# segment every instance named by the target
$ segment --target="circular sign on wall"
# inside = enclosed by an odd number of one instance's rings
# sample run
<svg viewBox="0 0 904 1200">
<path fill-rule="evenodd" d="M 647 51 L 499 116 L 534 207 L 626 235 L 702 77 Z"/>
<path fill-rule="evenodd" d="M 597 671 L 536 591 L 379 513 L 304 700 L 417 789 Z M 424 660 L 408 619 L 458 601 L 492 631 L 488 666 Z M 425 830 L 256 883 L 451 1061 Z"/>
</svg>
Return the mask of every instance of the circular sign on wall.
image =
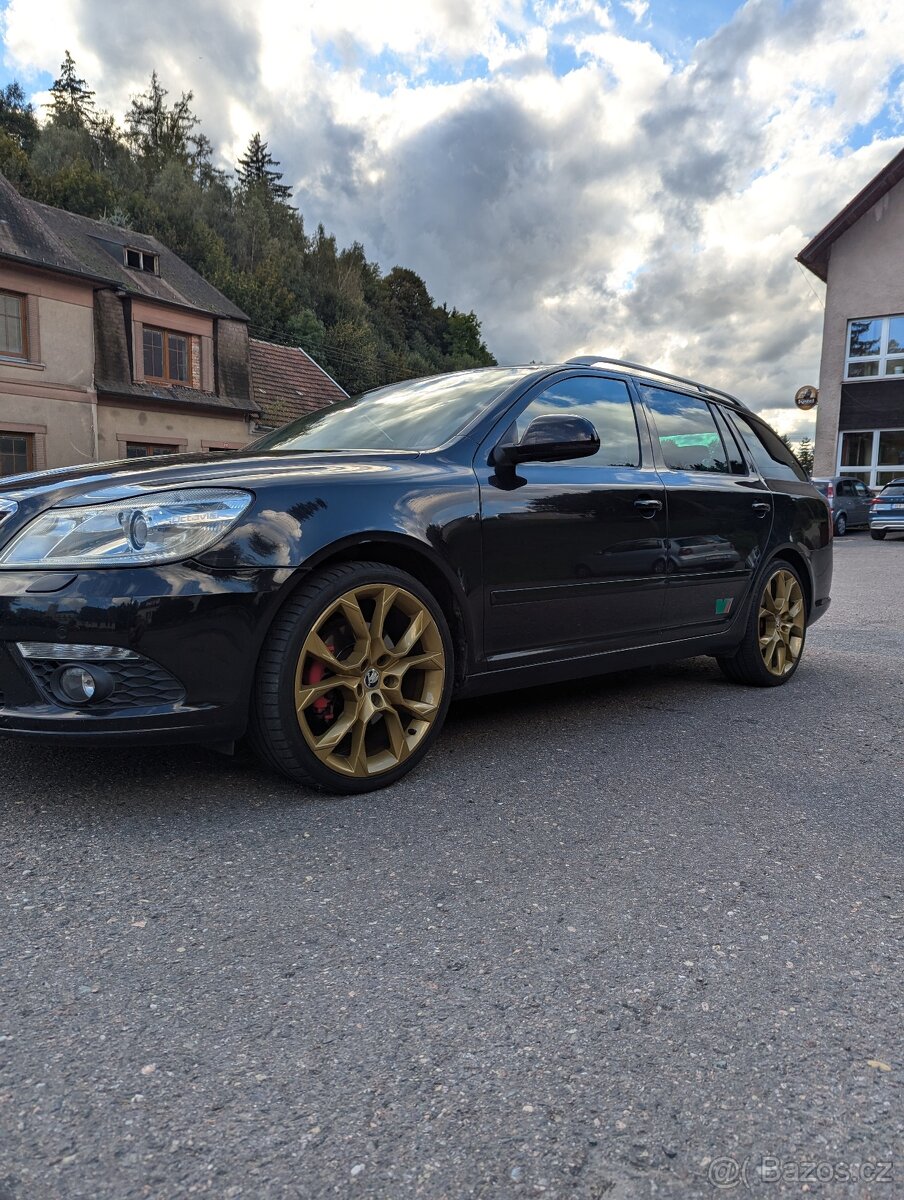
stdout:
<svg viewBox="0 0 904 1200">
<path fill-rule="evenodd" d="M 816 406 L 818 398 L 818 389 L 811 385 L 804 385 L 797 390 L 794 398 L 796 406 L 803 410 L 811 409 Z"/>
</svg>

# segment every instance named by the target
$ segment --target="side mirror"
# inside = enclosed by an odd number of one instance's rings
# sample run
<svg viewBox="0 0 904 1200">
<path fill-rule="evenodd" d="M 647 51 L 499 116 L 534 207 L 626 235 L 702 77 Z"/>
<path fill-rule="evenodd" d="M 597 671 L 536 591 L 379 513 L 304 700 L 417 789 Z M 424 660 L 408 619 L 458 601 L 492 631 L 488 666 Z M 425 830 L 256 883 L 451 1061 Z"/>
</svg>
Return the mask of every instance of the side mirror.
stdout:
<svg viewBox="0 0 904 1200">
<path fill-rule="evenodd" d="M 496 446 L 491 457 L 495 466 L 511 465 L 527 462 L 556 462 L 592 456 L 600 449 L 600 439 L 593 425 L 583 417 L 548 414 L 534 418 L 518 444 Z"/>
</svg>

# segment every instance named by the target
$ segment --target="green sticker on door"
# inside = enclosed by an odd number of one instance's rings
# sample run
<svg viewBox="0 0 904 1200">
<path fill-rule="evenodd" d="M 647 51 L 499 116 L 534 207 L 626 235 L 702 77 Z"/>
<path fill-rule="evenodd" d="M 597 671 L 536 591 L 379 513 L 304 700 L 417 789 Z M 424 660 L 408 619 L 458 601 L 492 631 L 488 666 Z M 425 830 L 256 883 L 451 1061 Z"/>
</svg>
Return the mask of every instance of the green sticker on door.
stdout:
<svg viewBox="0 0 904 1200">
<path fill-rule="evenodd" d="M 727 615 L 730 611 L 733 602 L 733 598 L 724 598 L 722 599 L 717 599 L 715 603 L 715 611 L 716 615 Z"/>
</svg>

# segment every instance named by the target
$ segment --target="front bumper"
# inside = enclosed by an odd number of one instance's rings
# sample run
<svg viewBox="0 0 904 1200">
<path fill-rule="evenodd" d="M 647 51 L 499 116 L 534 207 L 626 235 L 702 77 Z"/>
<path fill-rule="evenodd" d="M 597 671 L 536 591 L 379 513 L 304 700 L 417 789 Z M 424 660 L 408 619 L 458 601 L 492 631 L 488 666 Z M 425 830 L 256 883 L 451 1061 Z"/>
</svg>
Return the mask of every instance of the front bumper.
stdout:
<svg viewBox="0 0 904 1200">
<path fill-rule="evenodd" d="M 246 727 L 255 665 L 263 637 L 288 585 L 290 570 L 213 572 L 188 563 L 160 567 L 88 571 L 66 576 L 37 571 L 0 571 L 0 733 L 96 744 L 124 743 L 227 742 L 241 736 Z M 115 684 L 112 694 L 100 703 L 79 706 L 61 703 L 49 683 L 54 665 L 24 659 L 15 644 L 24 642 L 83 644 L 125 647 L 140 657 L 110 667 Z"/>
</svg>

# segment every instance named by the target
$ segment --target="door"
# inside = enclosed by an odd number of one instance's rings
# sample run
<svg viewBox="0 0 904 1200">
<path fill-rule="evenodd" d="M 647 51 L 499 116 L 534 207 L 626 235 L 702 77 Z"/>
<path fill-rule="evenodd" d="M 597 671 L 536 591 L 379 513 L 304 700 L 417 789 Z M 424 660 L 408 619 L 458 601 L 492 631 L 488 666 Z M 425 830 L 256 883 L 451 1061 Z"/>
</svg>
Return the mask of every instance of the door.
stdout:
<svg viewBox="0 0 904 1200">
<path fill-rule="evenodd" d="M 854 493 L 853 502 L 856 514 L 851 522 L 857 525 L 867 525 L 869 521 L 871 494 L 865 484 L 859 480 L 853 480 Z"/>
<path fill-rule="evenodd" d="M 532 658 L 560 657 L 564 647 L 577 652 L 657 639 L 661 621 L 667 556 L 664 488 L 654 468 L 645 422 L 636 413 L 626 382 L 604 376 L 568 376 L 540 385 L 499 424 L 479 450 L 475 465 L 480 487 L 485 593 L 485 652 L 491 660 L 528 653 Z M 593 456 L 562 462 L 526 462 L 498 469 L 489 462 L 497 445 L 518 445 L 534 419 L 552 416 L 577 416 L 591 422 L 599 439 L 599 450 Z"/>
<path fill-rule="evenodd" d="M 652 418 L 655 450 L 667 491 L 669 548 L 664 626 L 669 637 L 685 637 L 730 623 L 744 601 L 770 536 L 773 508 L 772 494 L 750 465 L 731 429 L 716 408 L 701 398 L 659 387 L 641 385 L 640 390 Z"/>
</svg>

